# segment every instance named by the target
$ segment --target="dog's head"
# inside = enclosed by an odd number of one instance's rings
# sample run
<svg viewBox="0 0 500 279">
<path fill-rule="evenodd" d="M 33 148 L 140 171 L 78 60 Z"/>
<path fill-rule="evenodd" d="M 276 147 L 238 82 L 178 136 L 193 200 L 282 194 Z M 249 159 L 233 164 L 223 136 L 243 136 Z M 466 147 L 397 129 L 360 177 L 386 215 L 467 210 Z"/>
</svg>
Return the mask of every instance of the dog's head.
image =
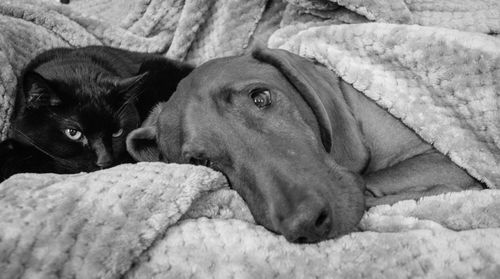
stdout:
<svg viewBox="0 0 500 279">
<path fill-rule="evenodd" d="M 257 222 L 269 229 L 282 234 L 291 242 L 315 242 L 344 234 L 353 230 L 364 212 L 363 183 L 359 176 L 348 170 L 355 168 L 355 143 L 352 117 L 338 88 L 338 81 L 331 72 L 303 58 L 281 50 L 257 49 L 248 55 L 216 59 L 203 64 L 182 81 L 168 103 L 163 103 L 156 108 L 142 127 L 132 132 L 127 140 L 128 150 L 137 160 L 148 161 L 164 160 L 171 162 L 200 164 L 208 166 L 225 174 L 233 188 L 244 198 Z"/>
</svg>

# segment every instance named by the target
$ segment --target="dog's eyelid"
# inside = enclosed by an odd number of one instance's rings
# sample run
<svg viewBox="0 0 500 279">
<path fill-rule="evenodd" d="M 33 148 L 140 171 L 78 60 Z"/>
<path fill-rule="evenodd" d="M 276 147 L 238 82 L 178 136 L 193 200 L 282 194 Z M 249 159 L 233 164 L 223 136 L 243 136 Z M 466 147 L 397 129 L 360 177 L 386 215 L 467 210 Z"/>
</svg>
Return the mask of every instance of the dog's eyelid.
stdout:
<svg viewBox="0 0 500 279">
<path fill-rule="evenodd" d="M 255 83 L 245 87 L 242 91 L 247 93 L 248 94 L 252 93 L 253 91 L 260 90 L 265 90 L 272 91 L 272 87 L 267 84 L 263 83 Z"/>
<path fill-rule="evenodd" d="M 273 91 L 269 88 L 265 87 L 256 87 L 250 90 L 248 90 L 248 94 L 250 95 L 257 92 L 262 92 L 267 91 L 269 92 Z"/>
</svg>

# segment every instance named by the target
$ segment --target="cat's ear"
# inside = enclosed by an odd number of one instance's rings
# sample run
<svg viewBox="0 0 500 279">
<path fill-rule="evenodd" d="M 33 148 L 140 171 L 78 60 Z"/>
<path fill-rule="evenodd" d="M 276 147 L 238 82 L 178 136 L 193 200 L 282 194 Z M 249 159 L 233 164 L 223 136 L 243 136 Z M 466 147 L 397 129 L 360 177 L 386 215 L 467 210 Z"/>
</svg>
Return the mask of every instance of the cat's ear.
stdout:
<svg viewBox="0 0 500 279">
<path fill-rule="evenodd" d="M 61 103 L 61 99 L 57 96 L 55 92 L 51 86 L 49 81 L 45 79 L 42 75 L 34 71 L 30 71 L 25 73 L 23 77 L 23 91 L 25 95 L 26 106 L 32 108 L 38 108 L 46 106 L 56 106 Z"/>
<path fill-rule="evenodd" d="M 193 65 L 186 63 L 166 58 L 156 57 L 143 62 L 140 68 L 139 72 L 149 72 L 148 83 L 150 85 L 148 88 L 148 95 L 159 97 L 163 101 L 167 101 L 175 91 L 179 82 L 195 69 Z"/>
<path fill-rule="evenodd" d="M 146 81 L 149 75 L 149 72 L 145 72 L 135 76 L 124 78 L 117 78 L 112 81 L 115 89 L 113 92 L 120 95 L 118 96 L 125 102 L 133 102 L 142 92 L 141 88 Z"/>
<path fill-rule="evenodd" d="M 148 161 L 153 162 L 162 160 L 157 140 L 157 120 L 161 111 L 161 107 L 157 106 L 153 110 L 150 115 L 143 124 L 142 127 L 136 129 L 129 133 L 126 140 L 126 146 L 129 153 L 135 160 L 140 161 Z"/>
<path fill-rule="evenodd" d="M 118 90 L 123 91 L 127 91 L 133 88 L 134 87 L 140 86 L 145 80 L 149 74 L 149 72 L 145 72 L 134 76 L 126 78 L 118 79 L 114 80 L 114 85 Z"/>
<path fill-rule="evenodd" d="M 174 91 L 178 83 L 191 72 L 195 67 L 188 63 L 162 57 L 156 57 L 145 61 L 140 65 L 139 73 L 146 72 L 152 73 L 152 78 L 157 82 L 163 85 L 163 87 L 173 87 Z M 172 86 L 166 86 L 170 84 Z"/>
</svg>

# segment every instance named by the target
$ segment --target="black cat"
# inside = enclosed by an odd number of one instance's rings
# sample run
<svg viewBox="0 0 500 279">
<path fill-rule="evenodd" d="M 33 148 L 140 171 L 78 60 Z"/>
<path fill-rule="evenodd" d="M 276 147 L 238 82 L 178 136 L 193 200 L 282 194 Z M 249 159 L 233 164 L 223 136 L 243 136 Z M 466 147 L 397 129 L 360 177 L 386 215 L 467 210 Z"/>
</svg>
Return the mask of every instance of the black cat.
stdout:
<svg viewBox="0 0 500 279">
<path fill-rule="evenodd" d="M 19 81 L 16 103 L 16 109 L 12 123 L 10 138 L 0 144 L 0 181 L 18 172 L 35 172 L 74 173 L 84 171 L 92 171 L 131 161 L 125 146 L 126 135 L 140 125 L 154 105 L 161 101 L 166 101 L 175 90 L 178 82 L 192 70 L 192 66 L 157 55 L 132 52 L 109 47 L 92 46 L 77 49 L 63 48 L 52 49 L 37 56 L 24 70 Z"/>
</svg>

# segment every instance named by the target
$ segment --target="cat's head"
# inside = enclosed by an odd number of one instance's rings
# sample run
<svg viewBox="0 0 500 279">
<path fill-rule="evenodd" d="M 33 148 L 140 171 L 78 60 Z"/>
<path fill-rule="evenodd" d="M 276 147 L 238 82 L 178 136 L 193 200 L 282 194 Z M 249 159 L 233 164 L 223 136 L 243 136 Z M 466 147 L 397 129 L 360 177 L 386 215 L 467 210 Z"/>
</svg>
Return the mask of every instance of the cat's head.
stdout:
<svg viewBox="0 0 500 279">
<path fill-rule="evenodd" d="M 33 146 L 53 159 L 56 173 L 69 173 L 83 171 L 91 171 L 108 167 L 131 160 L 126 150 L 125 145 L 126 134 L 140 125 L 140 118 L 133 101 L 144 91 L 143 85 L 148 76 L 147 72 L 127 78 L 121 78 L 108 73 L 94 71 L 82 70 L 78 76 L 63 73 L 51 74 L 51 72 L 41 74 L 34 70 L 24 73 L 22 84 L 25 106 L 20 116 L 16 121 L 14 134 L 19 139 Z"/>
</svg>

